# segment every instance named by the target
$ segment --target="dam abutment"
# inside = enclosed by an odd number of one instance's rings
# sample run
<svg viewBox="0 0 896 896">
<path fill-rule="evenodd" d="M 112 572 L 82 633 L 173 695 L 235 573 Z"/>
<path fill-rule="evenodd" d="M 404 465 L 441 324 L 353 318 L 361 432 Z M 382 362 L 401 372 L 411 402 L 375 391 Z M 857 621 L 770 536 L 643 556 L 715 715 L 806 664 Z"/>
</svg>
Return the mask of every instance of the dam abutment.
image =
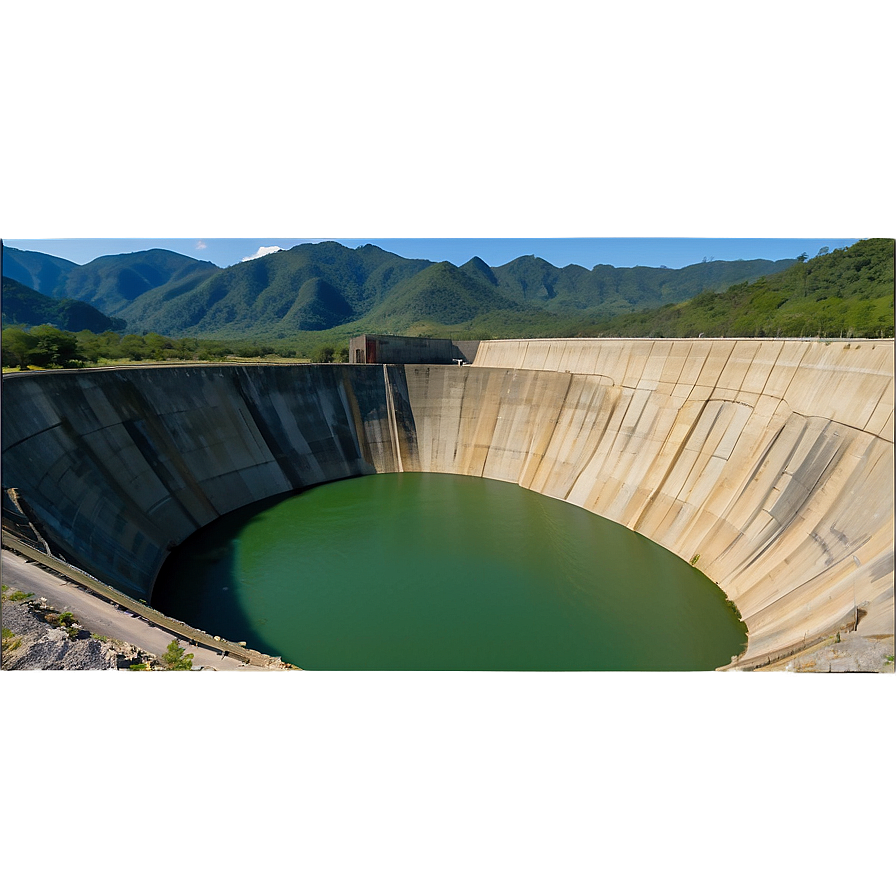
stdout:
<svg viewBox="0 0 896 896">
<path fill-rule="evenodd" d="M 720 586 L 739 609 L 750 633 L 745 665 L 831 632 L 862 609 L 859 632 L 893 633 L 893 341 L 812 342 L 779 340 L 567 340 L 483 341 L 472 365 L 212 365 L 17 374 L 3 378 L 3 488 L 16 488 L 52 547 L 83 569 L 132 597 L 145 598 L 170 548 L 221 515 L 255 501 L 337 479 L 380 472 L 444 472 L 504 480 L 585 508 L 639 532 L 696 566 Z"/>
</svg>

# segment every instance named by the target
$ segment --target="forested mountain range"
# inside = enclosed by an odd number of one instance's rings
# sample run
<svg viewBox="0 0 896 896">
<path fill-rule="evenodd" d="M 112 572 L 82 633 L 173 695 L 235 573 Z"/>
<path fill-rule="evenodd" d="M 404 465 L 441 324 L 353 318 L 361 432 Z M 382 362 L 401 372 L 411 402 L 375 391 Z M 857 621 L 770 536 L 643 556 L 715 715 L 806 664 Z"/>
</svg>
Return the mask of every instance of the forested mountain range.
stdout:
<svg viewBox="0 0 896 896">
<path fill-rule="evenodd" d="M 106 314 L 117 314 L 146 292 L 159 287 L 189 290 L 220 270 L 216 265 L 160 249 L 100 257 L 82 265 L 41 253 L 31 252 L 3 246 L 3 274 L 49 297 L 73 299 L 87 302 Z"/>
<path fill-rule="evenodd" d="M 123 319 L 109 317 L 88 303 L 79 300 L 50 298 L 14 280 L 4 276 L 2 280 L 2 325 L 17 325 L 28 327 L 49 324 L 66 331 L 77 332 L 84 330 L 100 333 L 108 330 L 117 331 L 125 329 L 126 323 Z"/>
<path fill-rule="evenodd" d="M 43 295 L 53 296 L 57 288 L 64 283 L 68 273 L 79 266 L 71 261 L 42 253 L 19 250 L 3 245 L 2 270 L 3 276 L 16 281 Z"/>
<path fill-rule="evenodd" d="M 574 264 L 560 269 L 535 256 L 524 256 L 494 269 L 476 257 L 459 267 L 450 263 L 404 258 L 369 244 L 352 250 L 333 241 L 299 246 L 225 268 L 160 249 L 102 257 L 81 266 L 46 255 L 4 247 L 4 274 L 51 297 L 84 300 L 106 314 L 124 318 L 129 332 L 152 331 L 176 337 L 288 339 L 302 333 L 322 333 L 335 329 L 334 337 L 367 331 L 420 332 L 460 327 L 469 332 L 473 321 L 486 320 L 496 335 L 528 335 L 517 330 L 542 329 L 546 334 L 572 324 L 577 328 L 636 310 L 649 309 L 685 300 L 705 290 L 721 290 L 787 269 L 795 260 L 712 261 L 677 269 L 599 265 L 590 270 Z"/>
<path fill-rule="evenodd" d="M 638 312 L 615 318 L 601 328 L 601 335 L 684 337 L 706 336 L 777 337 L 894 337 L 894 239 L 870 239 L 860 241 L 846 248 L 820 254 L 812 259 L 799 261 L 782 272 L 762 277 L 751 283 L 734 284 L 723 291 L 704 291 L 686 302 L 650 311 Z"/>
</svg>

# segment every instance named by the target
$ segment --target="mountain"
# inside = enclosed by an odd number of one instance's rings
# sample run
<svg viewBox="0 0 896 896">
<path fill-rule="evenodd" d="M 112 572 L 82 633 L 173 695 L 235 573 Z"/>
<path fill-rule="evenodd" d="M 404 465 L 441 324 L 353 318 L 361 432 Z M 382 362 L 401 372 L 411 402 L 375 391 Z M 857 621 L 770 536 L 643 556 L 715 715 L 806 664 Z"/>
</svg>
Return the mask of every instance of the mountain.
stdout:
<svg viewBox="0 0 896 896">
<path fill-rule="evenodd" d="M 425 260 L 406 259 L 370 245 L 350 250 L 335 241 L 315 244 L 304 244 L 219 271 L 192 290 L 155 289 L 144 294 L 128 307 L 127 318 L 133 328 L 194 335 L 238 336 L 250 333 L 281 338 L 292 335 L 298 330 L 319 330 L 357 319 L 382 302 L 396 287 L 433 263 Z M 315 281 L 310 290 L 303 290 L 309 281 Z"/>
<path fill-rule="evenodd" d="M 469 321 L 481 314 L 495 310 L 522 310 L 522 305 L 504 295 L 475 268 L 473 274 L 448 262 L 439 262 L 426 268 L 394 289 L 383 303 L 356 323 L 365 330 L 406 331 L 416 325 L 434 323 L 453 325 Z"/>
<path fill-rule="evenodd" d="M 147 291 L 161 287 L 184 292 L 197 287 L 202 281 L 220 270 L 216 265 L 163 249 L 154 249 L 131 253 L 99 257 L 83 265 L 40 253 L 26 251 L 3 246 L 3 274 L 52 298 L 67 298 L 85 301 L 107 314 L 117 314 L 127 308 L 134 300 Z"/>
<path fill-rule="evenodd" d="M 650 311 L 620 316 L 601 327 L 601 335 L 685 337 L 752 336 L 894 337 L 894 239 L 868 239 L 793 265 L 784 271 L 747 283 L 734 284 L 723 291 L 705 291 L 685 302 Z"/>
<path fill-rule="evenodd" d="M 2 326 L 19 325 L 28 327 L 43 324 L 50 324 L 60 329 L 72 332 L 87 330 L 97 333 L 125 329 L 126 323 L 122 319 L 108 317 L 86 302 L 69 299 L 54 299 L 31 289 L 21 283 L 4 276 L 2 280 Z"/>
<path fill-rule="evenodd" d="M 299 330 L 324 330 L 337 326 L 352 317 L 353 309 L 339 292 L 326 281 L 318 276 L 305 281 L 300 289 L 295 302 L 281 319 L 283 324 Z"/>
<path fill-rule="evenodd" d="M 460 270 L 469 275 L 480 279 L 494 286 L 498 286 L 498 280 L 493 270 L 478 256 L 475 256 L 464 264 L 460 266 Z"/>
<path fill-rule="evenodd" d="M 133 330 L 150 330 L 174 336 L 229 338 L 246 336 L 269 339 L 293 338 L 298 332 L 319 332 L 339 326 L 339 335 L 376 330 L 394 332 L 431 330 L 433 326 L 456 326 L 486 314 L 499 315 L 502 333 L 512 332 L 514 316 L 522 314 L 528 330 L 533 321 L 547 322 L 565 319 L 592 321 L 639 308 L 654 307 L 688 298 L 707 288 L 721 288 L 783 269 L 793 262 L 748 261 L 706 263 L 679 270 L 652 268 L 619 269 L 604 265 L 590 270 L 573 264 L 561 269 L 531 255 L 493 269 L 476 256 L 461 266 L 400 257 L 370 244 L 351 250 L 334 241 L 299 246 L 216 271 L 192 289 L 183 281 L 148 290 L 120 311 Z"/>
<path fill-rule="evenodd" d="M 168 250 L 153 249 L 140 252 L 100 257 L 69 272 L 63 286 L 57 287 L 53 294 L 87 301 L 107 313 L 124 312 L 134 300 L 150 290 L 162 287 L 192 289 L 221 269 L 210 262 L 197 260 Z"/>
<path fill-rule="evenodd" d="M 477 256 L 460 266 L 402 257 L 370 244 L 352 250 L 334 241 L 299 245 L 224 269 L 161 249 L 99 258 L 85 265 L 62 264 L 52 295 L 86 300 L 104 312 L 124 318 L 131 333 L 151 331 L 173 337 L 293 339 L 302 333 L 320 333 L 335 329 L 334 339 L 366 331 L 405 332 L 443 332 L 446 327 L 470 332 L 481 328 L 497 335 L 577 334 L 612 317 L 690 299 L 702 291 L 725 289 L 736 283 L 747 283 L 787 268 L 793 261 L 712 261 L 679 269 L 569 265 L 560 269 L 535 256 L 525 256 L 493 269 Z M 12 250 L 19 270 L 36 270 L 38 260 L 21 258 L 39 254 Z"/>
<path fill-rule="evenodd" d="M 16 281 L 44 295 L 53 295 L 55 290 L 63 283 L 70 272 L 78 266 L 75 262 L 42 253 L 21 250 L 3 245 L 2 270 L 3 276 Z"/>
<path fill-rule="evenodd" d="M 517 295 L 545 310 L 561 313 L 589 310 L 604 315 L 626 313 L 638 308 L 659 307 L 667 303 L 683 301 L 706 289 L 723 289 L 735 282 L 749 281 L 785 269 L 794 263 L 795 258 L 773 262 L 765 260 L 741 261 L 712 261 L 677 269 L 643 267 L 619 268 L 608 265 L 597 265 L 591 271 L 578 265 L 568 265 L 561 270 L 534 256 L 523 256 L 493 270 L 499 286 L 506 294 Z"/>
</svg>

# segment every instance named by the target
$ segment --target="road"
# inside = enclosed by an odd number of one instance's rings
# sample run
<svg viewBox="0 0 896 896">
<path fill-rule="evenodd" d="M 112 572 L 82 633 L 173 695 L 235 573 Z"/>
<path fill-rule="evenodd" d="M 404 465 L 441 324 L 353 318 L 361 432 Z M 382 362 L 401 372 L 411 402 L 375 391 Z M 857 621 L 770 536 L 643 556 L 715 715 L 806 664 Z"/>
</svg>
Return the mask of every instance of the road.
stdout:
<svg viewBox="0 0 896 896">
<path fill-rule="evenodd" d="M 81 626 L 91 632 L 124 641 L 158 656 L 162 655 L 174 636 L 104 600 L 71 583 L 61 579 L 12 552 L 3 550 L 0 577 L 6 586 L 26 592 L 33 592 L 36 597 L 44 597 L 49 605 L 60 612 L 71 611 Z M 232 657 L 224 657 L 212 650 L 198 645 L 189 645 L 186 652 L 194 654 L 193 665 L 220 670 L 264 671 L 261 667 L 252 666 Z"/>
</svg>

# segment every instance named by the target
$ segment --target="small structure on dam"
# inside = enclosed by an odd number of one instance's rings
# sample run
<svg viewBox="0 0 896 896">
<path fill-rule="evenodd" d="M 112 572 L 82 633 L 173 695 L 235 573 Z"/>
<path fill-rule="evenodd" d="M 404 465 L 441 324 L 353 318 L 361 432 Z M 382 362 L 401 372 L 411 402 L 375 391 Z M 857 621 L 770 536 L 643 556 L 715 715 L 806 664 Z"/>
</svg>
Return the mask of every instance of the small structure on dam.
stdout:
<svg viewBox="0 0 896 896">
<path fill-rule="evenodd" d="M 349 359 L 351 363 L 366 364 L 428 364 L 473 363 L 480 341 L 476 340 L 457 341 L 439 338 L 392 336 L 384 335 L 361 335 L 350 340 Z"/>
<path fill-rule="evenodd" d="M 504 480 L 584 508 L 642 534 L 699 568 L 736 604 L 749 631 L 748 648 L 736 664 L 749 669 L 850 628 L 868 637 L 892 637 L 894 629 L 894 344 L 892 340 L 819 341 L 756 339 L 560 339 L 483 341 L 472 364 L 457 365 L 444 346 L 439 360 L 424 360 L 427 340 L 377 339 L 375 367 L 364 341 L 362 362 L 344 365 L 217 365 L 15 373 L 4 376 L 2 422 L 4 507 L 38 543 L 135 599 L 150 596 L 156 574 L 173 546 L 225 513 L 264 498 L 351 476 L 398 471 L 448 473 Z"/>
</svg>

